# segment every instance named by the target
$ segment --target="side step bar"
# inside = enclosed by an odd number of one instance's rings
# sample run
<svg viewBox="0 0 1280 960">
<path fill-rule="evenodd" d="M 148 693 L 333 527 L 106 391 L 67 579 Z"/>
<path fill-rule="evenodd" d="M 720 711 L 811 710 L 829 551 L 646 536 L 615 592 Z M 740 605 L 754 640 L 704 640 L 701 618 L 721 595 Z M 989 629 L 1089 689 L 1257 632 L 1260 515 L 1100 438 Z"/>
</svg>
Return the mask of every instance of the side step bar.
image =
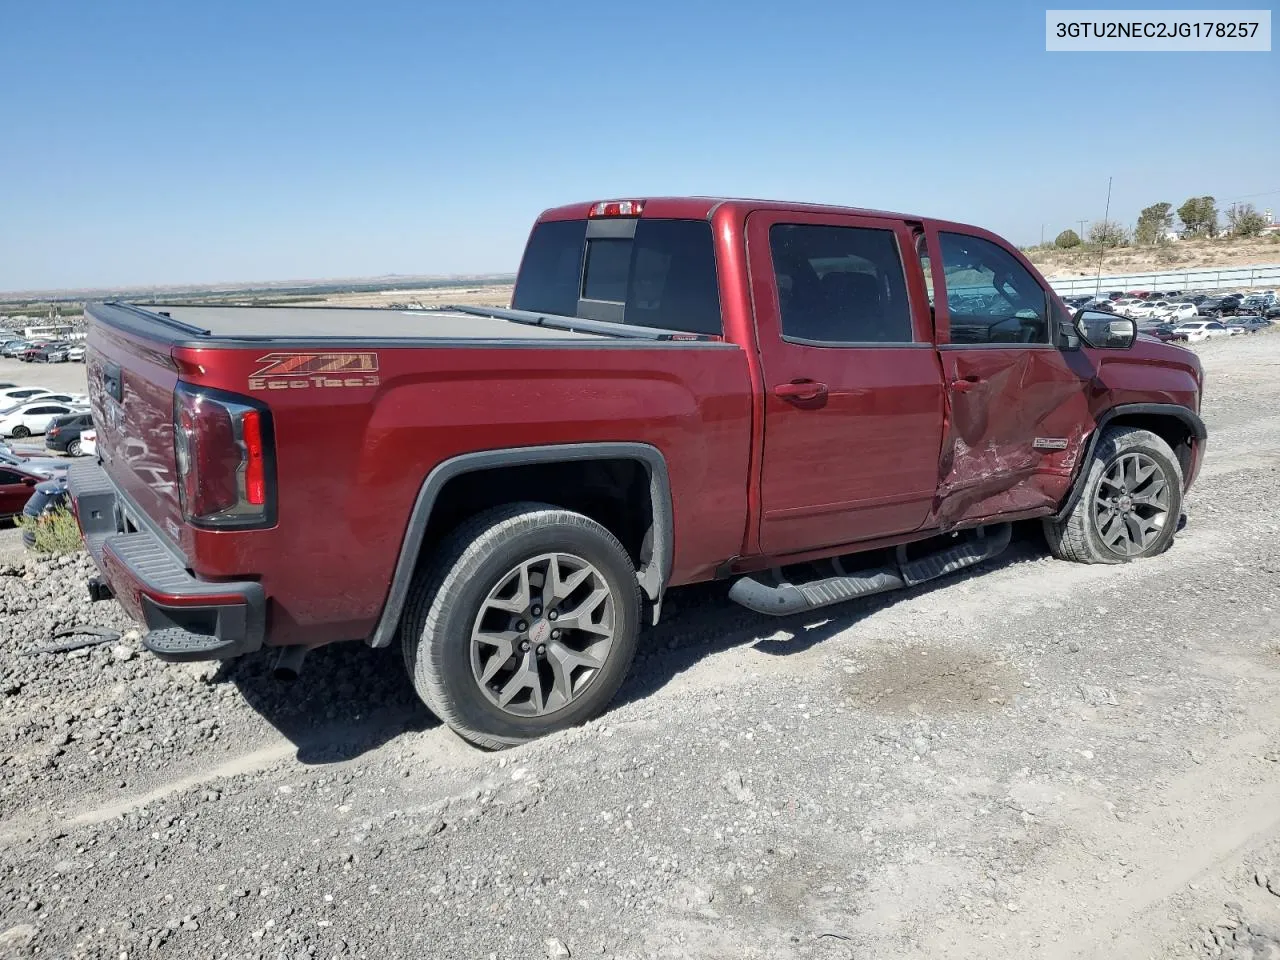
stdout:
<svg viewBox="0 0 1280 960">
<path fill-rule="evenodd" d="M 883 566 L 845 574 L 838 559 L 832 561 L 837 575 L 798 584 L 783 582 L 771 587 L 747 576 L 735 582 L 729 592 L 730 599 L 758 613 L 782 616 L 918 584 L 974 565 L 997 555 L 1005 550 L 1011 541 L 1012 525 L 1005 522 L 992 529 L 978 528 L 972 538 L 918 559 L 907 561 L 905 546 L 898 548 L 895 566 Z"/>
</svg>

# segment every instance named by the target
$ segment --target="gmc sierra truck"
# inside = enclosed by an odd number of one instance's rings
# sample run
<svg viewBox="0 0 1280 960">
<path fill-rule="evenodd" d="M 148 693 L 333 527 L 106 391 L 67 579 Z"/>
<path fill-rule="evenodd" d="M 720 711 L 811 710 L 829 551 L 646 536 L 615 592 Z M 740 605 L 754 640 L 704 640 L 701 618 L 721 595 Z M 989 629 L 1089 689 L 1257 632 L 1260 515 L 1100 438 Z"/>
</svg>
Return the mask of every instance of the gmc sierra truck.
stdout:
<svg viewBox="0 0 1280 960">
<path fill-rule="evenodd" d="M 509 308 L 454 307 L 432 310 L 90 304 L 87 362 L 99 458 L 71 467 L 69 490 L 86 543 L 100 571 L 90 594 L 115 598 L 148 629 L 144 644 L 165 660 L 221 659 L 277 647 L 281 672 L 297 671 L 305 650 L 344 639 L 400 648 L 416 689 L 429 709 L 472 742 L 496 749 L 588 720 L 606 707 L 627 674 L 643 624 L 657 621 L 666 589 L 712 579 L 732 581 L 728 596 L 756 611 L 783 616 L 928 580 L 991 558 L 1008 544 L 1012 521 L 1040 517 L 1053 555 L 1078 562 L 1117 563 L 1153 556 L 1169 547 L 1205 450 L 1201 364 L 1191 351 L 1138 335 L 1132 320 L 1086 309 L 1073 314 L 1017 249 L 985 229 L 936 219 L 830 206 L 726 199 L 658 198 L 572 204 L 543 212 L 530 234 Z"/>
</svg>

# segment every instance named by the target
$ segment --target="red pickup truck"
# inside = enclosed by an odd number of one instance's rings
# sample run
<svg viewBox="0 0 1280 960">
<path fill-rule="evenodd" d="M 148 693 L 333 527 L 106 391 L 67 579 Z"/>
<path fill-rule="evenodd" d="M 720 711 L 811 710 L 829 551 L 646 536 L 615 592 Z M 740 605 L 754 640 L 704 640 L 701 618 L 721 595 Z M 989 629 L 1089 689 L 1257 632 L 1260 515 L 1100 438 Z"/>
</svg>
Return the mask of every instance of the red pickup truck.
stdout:
<svg viewBox="0 0 1280 960">
<path fill-rule="evenodd" d="M 1132 321 L 1106 313 L 1071 313 L 1019 251 L 985 229 L 927 218 L 828 206 L 697 197 L 578 203 L 543 212 L 530 234 L 509 309 L 462 307 L 429 310 L 91 305 L 87 365 L 100 458 L 71 468 L 70 491 L 86 542 L 101 572 L 90 593 L 115 598 L 148 628 L 146 647 L 167 660 L 218 659 L 278 646 L 283 674 L 299 669 L 304 650 L 342 639 L 401 646 L 414 685 L 429 708 L 466 738 L 493 748 L 517 743 L 598 715 L 616 693 L 632 660 L 642 623 L 657 621 L 665 589 L 715 578 L 733 582 L 728 595 L 756 611 L 785 615 L 934 578 L 996 555 L 1009 541 L 1010 521 L 1040 517 L 1055 556 L 1107 564 L 1155 555 L 1169 546 L 1206 445 L 1199 409 L 1204 374 L 1194 353 L 1138 335 Z"/>
</svg>

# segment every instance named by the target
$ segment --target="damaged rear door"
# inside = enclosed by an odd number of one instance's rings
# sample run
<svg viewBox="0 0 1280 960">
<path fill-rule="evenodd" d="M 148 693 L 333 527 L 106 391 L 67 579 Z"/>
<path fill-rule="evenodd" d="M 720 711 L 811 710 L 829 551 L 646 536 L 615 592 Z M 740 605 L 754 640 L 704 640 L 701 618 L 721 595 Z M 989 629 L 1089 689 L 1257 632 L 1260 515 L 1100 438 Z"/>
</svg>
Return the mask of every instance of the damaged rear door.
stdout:
<svg viewBox="0 0 1280 960">
<path fill-rule="evenodd" d="M 935 509 L 938 522 L 944 529 L 966 521 L 1012 514 L 1048 513 L 1066 496 L 1091 420 L 1087 393 L 1095 371 L 1084 351 L 1063 351 L 1055 344 L 1060 311 L 1047 290 L 1014 252 L 985 231 L 949 225 L 930 225 L 917 238 L 923 272 L 932 280 L 936 334 L 948 405 L 947 430 L 942 449 L 939 486 Z"/>
</svg>

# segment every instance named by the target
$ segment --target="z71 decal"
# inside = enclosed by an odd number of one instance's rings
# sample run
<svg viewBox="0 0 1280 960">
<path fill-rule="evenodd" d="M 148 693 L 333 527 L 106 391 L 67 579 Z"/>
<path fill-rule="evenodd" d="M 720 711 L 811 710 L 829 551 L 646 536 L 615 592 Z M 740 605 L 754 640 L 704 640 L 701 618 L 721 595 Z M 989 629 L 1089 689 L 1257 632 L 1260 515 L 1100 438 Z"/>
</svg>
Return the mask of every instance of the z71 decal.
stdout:
<svg viewBox="0 0 1280 960">
<path fill-rule="evenodd" d="M 321 388 L 374 387 L 379 385 L 377 353 L 365 352 L 361 353 L 272 353 L 258 358 L 257 362 L 264 365 L 248 377 L 248 389 L 252 391 Z"/>
</svg>

